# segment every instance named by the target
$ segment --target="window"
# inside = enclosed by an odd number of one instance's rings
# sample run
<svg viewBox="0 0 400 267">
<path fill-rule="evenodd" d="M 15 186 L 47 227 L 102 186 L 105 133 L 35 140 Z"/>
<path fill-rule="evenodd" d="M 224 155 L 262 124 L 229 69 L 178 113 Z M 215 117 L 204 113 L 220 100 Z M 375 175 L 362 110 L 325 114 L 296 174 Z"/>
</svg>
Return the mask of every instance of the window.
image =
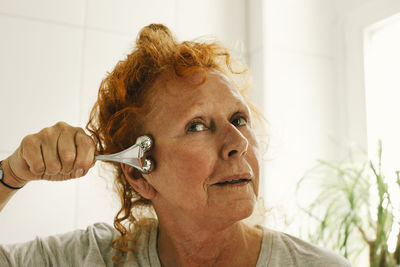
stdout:
<svg viewBox="0 0 400 267">
<path fill-rule="evenodd" d="M 382 169 L 392 190 L 399 190 L 399 186 L 396 183 L 396 171 L 400 170 L 400 13 L 385 20 L 371 26 L 365 30 L 364 41 L 364 56 L 366 99 L 367 130 L 368 146 L 368 152 L 370 159 L 376 154 L 377 148 L 378 140 L 382 140 Z M 395 244 L 389 244 L 389 249 L 394 248 Z M 400 203 L 400 197 L 393 202 Z M 396 241 L 396 236 L 393 235 L 392 240 Z M 398 226 L 393 232 L 398 233 Z M 394 196 L 399 196 L 399 194 L 391 194 Z"/>
</svg>

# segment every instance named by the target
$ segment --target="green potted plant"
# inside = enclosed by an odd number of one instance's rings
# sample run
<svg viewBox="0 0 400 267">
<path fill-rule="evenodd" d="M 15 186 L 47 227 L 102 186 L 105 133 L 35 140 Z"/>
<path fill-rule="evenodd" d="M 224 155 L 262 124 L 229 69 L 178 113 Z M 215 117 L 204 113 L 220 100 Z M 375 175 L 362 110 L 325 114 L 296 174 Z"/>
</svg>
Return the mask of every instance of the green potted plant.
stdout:
<svg viewBox="0 0 400 267">
<path fill-rule="evenodd" d="M 400 194 L 395 191 L 400 189 L 400 172 L 396 171 L 394 178 L 397 183 L 393 189 L 393 185 L 389 186 L 388 179 L 382 172 L 382 144 L 379 140 L 377 161 L 369 160 L 361 160 L 357 162 L 350 160 L 338 162 L 319 160 L 317 165 L 307 173 L 297 184 L 298 203 L 305 216 L 308 227 L 307 236 L 309 240 L 337 251 L 354 263 L 358 260 L 360 253 L 367 247 L 369 251 L 369 262 L 371 267 L 389 267 L 400 266 L 400 236 L 399 232 L 400 216 L 399 203 L 394 196 Z M 303 199 L 308 197 L 308 204 L 299 201 L 301 194 Z M 316 188 L 316 194 L 309 193 L 309 188 Z M 394 245 L 389 248 L 389 242 L 394 240 Z"/>
</svg>

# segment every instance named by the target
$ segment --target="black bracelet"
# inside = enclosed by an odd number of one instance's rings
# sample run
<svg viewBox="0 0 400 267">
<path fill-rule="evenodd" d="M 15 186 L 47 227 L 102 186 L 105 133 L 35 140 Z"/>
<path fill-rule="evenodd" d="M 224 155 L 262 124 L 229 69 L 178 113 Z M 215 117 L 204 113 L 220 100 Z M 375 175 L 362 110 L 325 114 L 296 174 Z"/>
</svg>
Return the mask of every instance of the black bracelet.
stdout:
<svg viewBox="0 0 400 267">
<path fill-rule="evenodd" d="M 3 180 L 4 176 L 4 171 L 1 166 L 2 165 L 2 161 L 0 161 L 0 183 L 7 187 L 8 188 L 15 190 L 21 189 L 24 186 L 20 187 L 14 187 L 5 183 Z"/>
</svg>

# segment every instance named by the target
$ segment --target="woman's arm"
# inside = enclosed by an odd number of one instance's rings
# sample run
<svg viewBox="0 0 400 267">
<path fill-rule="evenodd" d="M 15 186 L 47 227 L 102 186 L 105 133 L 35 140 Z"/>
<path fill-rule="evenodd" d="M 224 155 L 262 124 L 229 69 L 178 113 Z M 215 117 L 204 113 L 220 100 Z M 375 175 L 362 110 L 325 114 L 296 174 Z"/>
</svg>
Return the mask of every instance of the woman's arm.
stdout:
<svg viewBox="0 0 400 267">
<path fill-rule="evenodd" d="M 3 172 L 3 182 L 10 186 L 18 188 L 18 187 L 22 187 L 25 185 L 17 183 L 13 177 L 9 167 L 8 160 L 8 158 L 0 163 L 0 167 L 2 168 Z M 9 188 L 2 184 L 0 184 L 0 211 L 2 210 L 7 203 L 11 198 L 18 190 Z"/>
<path fill-rule="evenodd" d="M 3 182 L 12 187 L 22 187 L 27 183 L 34 180 L 41 180 L 62 181 L 84 176 L 94 164 L 94 160 L 95 146 L 93 140 L 86 134 L 82 128 L 77 127 L 73 127 L 63 122 L 59 122 L 53 126 L 46 128 L 35 134 L 29 135 L 24 138 L 16 151 L 1 163 L 2 168 L 4 173 Z M 18 190 L 9 188 L 0 182 L 0 212 L 11 198 Z"/>
</svg>

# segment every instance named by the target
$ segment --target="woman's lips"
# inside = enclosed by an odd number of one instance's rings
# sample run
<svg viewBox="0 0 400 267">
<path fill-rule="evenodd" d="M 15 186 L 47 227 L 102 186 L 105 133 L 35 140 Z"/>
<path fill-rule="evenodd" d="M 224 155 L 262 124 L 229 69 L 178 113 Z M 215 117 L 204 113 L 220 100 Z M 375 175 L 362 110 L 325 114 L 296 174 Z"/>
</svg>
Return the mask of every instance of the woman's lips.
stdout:
<svg viewBox="0 0 400 267">
<path fill-rule="evenodd" d="M 232 185 L 243 185 L 248 183 L 251 179 L 251 175 L 248 173 L 242 173 L 244 174 L 240 174 L 228 176 L 222 179 L 213 185 L 221 186 Z"/>
<path fill-rule="evenodd" d="M 248 179 L 237 179 L 229 181 L 228 181 L 217 183 L 214 185 L 221 186 L 226 186 L 233 185 L 238 186 L 247 184 L 247 183 L 251 181 Z"/>
</svg>

